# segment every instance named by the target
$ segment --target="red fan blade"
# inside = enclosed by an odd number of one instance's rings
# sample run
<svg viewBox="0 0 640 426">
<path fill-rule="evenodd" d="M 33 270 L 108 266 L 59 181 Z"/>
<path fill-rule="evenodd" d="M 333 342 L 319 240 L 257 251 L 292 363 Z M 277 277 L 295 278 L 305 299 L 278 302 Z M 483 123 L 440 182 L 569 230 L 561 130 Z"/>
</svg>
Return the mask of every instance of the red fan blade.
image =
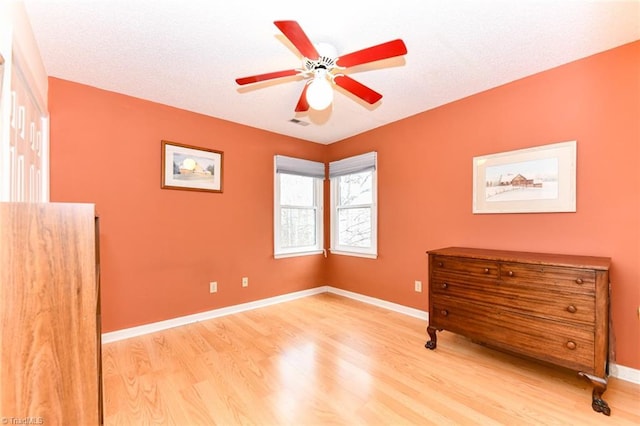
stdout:
<svg viewBox="0 0 640 426">
<path fill-rule="evenodd" d="M 349 77 L 343 74 L 335 75 L 334 81 L 337 85 L 341 87 L 367 102 L 370 104 L 374 104 L 382 98 L 382 95 L 378 93 L 364 85 Z"/>
<path fill-rule="evenodd" d="M 314 60 L 318 59 L 320 56 L 315 48 L 300 26 L 296 21 L 275 21 L 274 23 L 287 38 L 304 57 Z"/>
<path fill-rule="evenodd" d="M 407 50 L 405 44 L 401 39 L 395 40 L 367 48 L 339 57 L 336 62 L 340 67 L 349 67 L 376 61 L 406 54 Z"/>
<path fill-rule="evenodd" d="M 307 89 L 309 85 L 308 81 L 304 86 L 304 87 L 297 105 L 295 109 L 295 112 L 303 112 L 308 111 L 310 107 L 307 101 L 306 96 Z"/>
<path fill-rule="evenodd" d="M 268 73 L 247 77 L 241 78 L 236 79 L 236 83 L 239 85 L 244 85 L 257 82 L 278 78 L 282 77 L 291 76 L 299 74 L 298 70 L 293 69 L 291 70 L 287 70 Z"/>
</svg>

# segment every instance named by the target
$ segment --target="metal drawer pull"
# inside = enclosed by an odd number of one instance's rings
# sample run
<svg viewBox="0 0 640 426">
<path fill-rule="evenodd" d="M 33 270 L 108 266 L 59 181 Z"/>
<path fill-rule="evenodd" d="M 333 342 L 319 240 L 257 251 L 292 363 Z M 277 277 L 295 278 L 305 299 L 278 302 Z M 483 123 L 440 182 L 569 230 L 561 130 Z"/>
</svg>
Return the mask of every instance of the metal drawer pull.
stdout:
<svg viewBox="0 0 640 426">
<path fill-rule="evenodd" d="M 577 346 L 575 342 L 571 341 L 569 341 L 566 343 L 566 347 L 571 350 L 577 349 L 576 348 Z"/>
<path fill-rule="evenodd" d="M 443 289 L 447 289 L 448 287 L 448 283 L 444 282 L 441 284 L 441 288 Z"/>
<path fill-rule="evenodd" d="M 509 277 L 513 277 L 514 276 L 514 272 L 512 271 L 508 271 L 508 275 Z"/>
<path fill-rule="evenodd" d="M 566 310 L 571 313 L 576 313 L 577 311 L 577 310 L 576 306 L 572 305 L 568 305 L 570 306 L 567 306 Z"/>
<path fill-rule="evenodd" d="M 447 315 L 448 317 L 448 311 L 446 310 L 441 310 L 441 315 L 446 317 Z"/>
<path fill-rule="evenodd" d="M 490 270 L 489 268 L 484 268 L 484 273 L 487 274 L 491 271 Z"/>
<path fill-rule="evenodd" d="M 580 278 L 578 278 L 574 281 L 578 284 L 583 284 L 583 280 Z"/>
<path fill-rule="evenodd" d="M 443 262 L 438 262 L 437 266 L 438 264 L 438 267 L 443 267 Z"/>
</svg>

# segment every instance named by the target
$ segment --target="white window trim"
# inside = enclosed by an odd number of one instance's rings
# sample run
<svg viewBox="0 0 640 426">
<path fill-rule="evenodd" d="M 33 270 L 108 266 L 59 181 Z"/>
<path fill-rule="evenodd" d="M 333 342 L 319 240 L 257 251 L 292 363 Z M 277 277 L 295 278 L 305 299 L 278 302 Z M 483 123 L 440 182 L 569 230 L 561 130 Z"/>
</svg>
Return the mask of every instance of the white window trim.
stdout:
<svg viewBox="0 0 640 426">
<path fill-rule="evenodd" d="M 377 224 L 378 220 L 377 185 L 377 158 L 375 158 L 375 167 L 371 170 L 372 176 L 371 231 L 371 248 L 365 248 L 350 246 L 342 246 L 338 244 L 338 226 L 337 213 L 339 201 L 339 190 L 337 181 L 338 177 L 334 177 L 330 178 L 330 200 L 331 204 L 330 217 L 330 225 L 331 245 L 330 250 L 331 254 L 343 255 L 368 258 L 377 259 L 378 255 L 378 247 L 377 240 L 378 228 Z M 355 208 L 359 206 L 351 206 Z M 358 171 L 353 172 L 358 174 Z M 369 207 L 369 204 L 364 205 Z"/>
<path fill-rule="evenodd" d="M 277 259 L 301 256 L 324 254 L 324 208 L 323 204 L 324 200 L 324 186 L 323 179 L 314 176 L 314 191 L 316 226 L 316 244 L 312 246 L 289 248 L 282 248 L 280 245 L 280 220 L 281 216 L 280 193 L 280 174 L 277 170 L 277 155 L 274 159 L 274 254 L 274 258 Z M 300 160 L 300 164 L 309 160 Z M 284 173 L 295 175 L 296 173 Z M 296 160 L 288 158 L 287 160 Z"/>
<path fill-rule="evenodd" d="M 358 252 L 346 251 L 331 249 L 330 252 L 331 254 L 356 257 L 373 259 L 377 259 L 378 255 L 376 254 L 369 254 L 362 252 Z"/>
<path fill-rule="evenodd" d="M 295 252 L 285 253 L 274 254 L 274 259 L 280 259 L 296 257 L 315 255 L 319 255 L 324 253 L 324 250 L 315 250 L 311 251 L 299 251 Z"/>
</svg>

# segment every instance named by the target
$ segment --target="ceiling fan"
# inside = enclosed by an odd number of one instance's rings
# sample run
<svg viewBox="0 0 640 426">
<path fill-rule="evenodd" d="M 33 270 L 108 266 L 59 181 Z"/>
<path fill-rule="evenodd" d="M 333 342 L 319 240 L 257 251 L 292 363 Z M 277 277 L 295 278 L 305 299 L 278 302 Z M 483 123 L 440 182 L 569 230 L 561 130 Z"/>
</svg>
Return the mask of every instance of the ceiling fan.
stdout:
<svg viewBox="0 0 640 426">
<path fill-rule="evenodd" d="M 273 22 L 303 56 L 303 68 L 278 71 L 235 79 L 238 85 L 244 85 L 289 76 L 300 75 L 308 79 L 304 87 L 295 109 L 296 112 L 303 112 L 311 109 L 322 110 L 329 106 L 333 99 L 333 90 L 331 82 L 337 85 L 370 104 L 374 104 L 381 99 L 382 95 L 340 72 L 346 68 L 406 54 L 407 50 L 403 40 L 397 39 L 344 55 L 338 56 L 334 47 L 324 43 L 313 44 L 296 21 L 287 20 Z"/>
</svg>

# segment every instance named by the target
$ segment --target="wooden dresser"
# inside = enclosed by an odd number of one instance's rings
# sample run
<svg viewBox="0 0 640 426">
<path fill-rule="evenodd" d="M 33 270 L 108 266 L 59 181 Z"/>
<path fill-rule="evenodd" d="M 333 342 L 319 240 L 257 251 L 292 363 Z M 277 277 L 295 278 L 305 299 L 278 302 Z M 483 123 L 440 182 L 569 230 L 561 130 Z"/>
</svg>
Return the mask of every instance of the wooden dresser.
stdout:
<svg viewBox="0 0 640 426">
<path fill-rule="evenodd" d="M 595 411 L 610 415 L 610 408 L 601 397 L 607 386 L 609 303 L 609 258 L 451 247 L 427 252 L 429 261 L 429 322 L 427 330 L 430 339 L 425 346 L 433 351 L 437 344 L 436 331 L 446 330 L 465 336 L 476 342 L 495 348 L 530 357 L 574 370 L 593 384 L 592 406 Z"/>
<path fill-rule="evenodd" d="M 0 203 L 0 418 L 7 424 L 96 425 L 102 422 L 100 399 L 100 376 L 99 285 L 97 273 L 97 224 L 94 204 L 42 203 Z"/>
</svg>

